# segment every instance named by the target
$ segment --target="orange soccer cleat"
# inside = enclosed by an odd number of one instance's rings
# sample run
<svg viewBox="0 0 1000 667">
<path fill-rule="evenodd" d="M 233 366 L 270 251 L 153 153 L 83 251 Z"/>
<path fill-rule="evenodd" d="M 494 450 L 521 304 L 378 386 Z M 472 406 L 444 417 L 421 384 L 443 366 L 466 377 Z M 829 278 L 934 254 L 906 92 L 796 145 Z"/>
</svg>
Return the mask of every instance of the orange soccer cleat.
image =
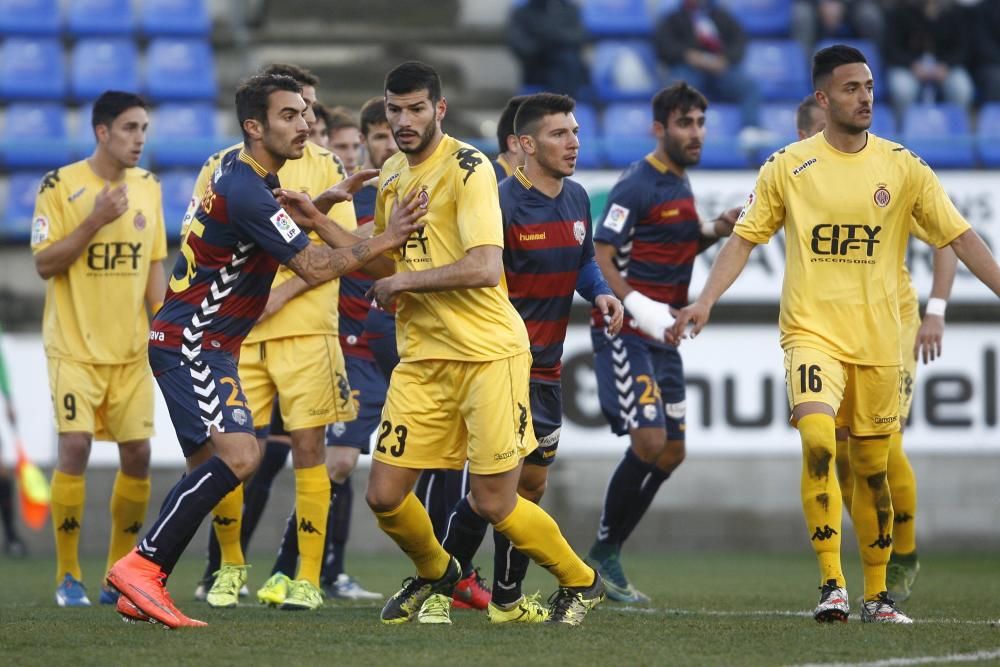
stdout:
<svg viewBox="0 0 1000 667">
<path fill-rule="evenodd" d="M 113 565 L 107 576 L 107 583 L 119 591 L 121 596 L 117 609 L 123 616 L 130 616 L 135 620 L 155 621 L 169 628 L 206 626 L 206 623 L 187 617 L 174 604 L 165 586 L 167 576 L 159 566 L 143 557 L 134 550 Z M 134 613 L 130 607 L 121 602 L 125 597 L 145 619 Z M 128 613 L 123 612 L 123 607 Z"/>
</svg>

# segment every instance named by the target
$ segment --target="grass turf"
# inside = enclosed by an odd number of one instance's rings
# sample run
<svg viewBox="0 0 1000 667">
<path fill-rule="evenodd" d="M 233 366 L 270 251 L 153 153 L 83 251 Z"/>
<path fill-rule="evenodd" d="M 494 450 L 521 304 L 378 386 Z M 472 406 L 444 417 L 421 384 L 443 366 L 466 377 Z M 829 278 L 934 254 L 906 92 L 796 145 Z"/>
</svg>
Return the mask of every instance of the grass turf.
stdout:
<svg viewBox="0 0 1000 667">
<path fill-rule="evenodd" d="M 189 615 L 210 622 L 209 628 L 168 631 L 149 625 L 132 626 L 121 623 L 112 608 L 60 609 L 55 607 L 52 559 L 0 560 L 0 665 L 214 665 L 377 664 L 422 665 L 468 664 L 775 665 L 834 662 L 852 663 L 1000 650 L 1000 558 L 996 555 L 923 555 L 914 597 L 903 606 L 919 623 L 909 626 L 863 626 L 853 612 L 848 625 L 819 625 L 806 615 L 818 597 L 814 558 L 805 552 L 791 555 L 727 554 L 640 556 L 626 553 L 623 561 L 633 582 L 655 600 L 650 607 L 626 607 L 609 601 L 590 614 L 581 628 L 538 626 L 489 626 L 483 613 L 454 611 L 453 626 L 382 626 L 377 619 L 381 604 L 329 602 L 318 612 L 281 612 L 247 602 L 236 610 L 213 610 L 193 600 L 193 591 L 202 563 L 189 555 L 172 575 L 170 587 L 179 606 Z M 409 569 L 400 555 L 349 558 L 350 571 L 369 588 L 391 594 Z M 548 575 L 533 566 L 524 590 L 550 592 L 554 584 Z M 97 600 L 96 576 L 104 562 L 90 558 L 83 563 L 93 602 Z M 270 560 L 260 556 L 251 572 L 251 593 L 266 579 Z M 856 567 L 847 571 L 852 596 L 860 595 L 860 573 Z M 490 569 L 487 555 L 479 558 Z"/>
</svg>

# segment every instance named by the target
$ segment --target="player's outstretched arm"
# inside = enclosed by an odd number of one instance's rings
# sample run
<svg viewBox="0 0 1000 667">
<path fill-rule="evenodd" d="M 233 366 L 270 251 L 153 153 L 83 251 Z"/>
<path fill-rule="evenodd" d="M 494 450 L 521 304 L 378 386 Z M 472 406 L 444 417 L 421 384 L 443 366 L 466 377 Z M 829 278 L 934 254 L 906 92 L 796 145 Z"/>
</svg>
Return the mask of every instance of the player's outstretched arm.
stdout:
<svg viewBox="0 0 1000 667">
<path fill-rule="evenodd" d="M 71 233 L 40 251 L 35 256 L 36 270 L 43 279 L 48 279 L 56 275 L 64 273 L 81 255 L 94 235 L 104 226 L 114 221 L 128 210 L 127 188 L 124 183 L 112 189 L 107 185 L 97 194 L 93 210 Z"/>
<path fill-rule="evenodd" d="M 464 257 L 451 264 L 423 271 L 405 272 L 399 273 L 377 280 L 367 294 L 368 298 L 374 298 L 380 307 L 388 307 L 402 292 L 433 292 L 472 288 L 493 287 L 499 284 L 503 269 L 502 256 L 502 248 L 498 246 L 484 245 L 470 248 Z"/>
<path fill-rule="evenodd" d="M 925 313 L 914 344 L 914 358 L 918 359 L 922 356 L 924 365 L 942 355 L 942 344 L 945 325 L 945 310 L 952 288 L 957 268 L 957 257 L 950 247 L 935 249 L 933 257 L 933 283 Z"/>
<path fill-rule="evenodd" d="M 742 210 L 742 207 L 734 207 L 725 211 L 718 217 L 710 221 L 703 221 L 701 224 L 699 240 L 699 254 L 716 243 L 720 238 L 727 237 L 731 235 L 737 220 Z"/>
<path fill-rule="evenodd" d="M 165 299 L 167 284 L 162 260 L 152 262 L 150 266 L 145 293 L 145 301 L 151 313 L 155 314 L 158 309 L 162 306 Z"/>
<path fill-rule="evenodd" d="M 1000 297 L 1000 266 L 980 236 L 973 229 L 969 229 L 951 242 L 950 246 L 958 257 L 982 283 L 992 290 L 996 295 Z"/>
<path fill-rule="evenodd" d="M 317 209 L 325 215 L 335 204 L 345 201 L 352 201 L 354 193 L 358 191 L 370 180 L 379 176 L 379 169 L 364 169 L 357 172 L 318 195 L 313 203 Z"/>
</svg>

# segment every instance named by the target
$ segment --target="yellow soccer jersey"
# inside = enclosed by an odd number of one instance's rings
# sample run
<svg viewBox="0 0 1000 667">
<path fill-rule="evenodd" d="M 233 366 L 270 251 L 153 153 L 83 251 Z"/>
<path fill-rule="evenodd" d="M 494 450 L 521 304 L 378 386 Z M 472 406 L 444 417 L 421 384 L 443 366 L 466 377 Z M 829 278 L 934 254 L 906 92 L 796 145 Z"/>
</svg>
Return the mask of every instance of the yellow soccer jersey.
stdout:
<svg viewBox="0 0 1000 667">
<path fill-rule="evenodd" d="M 306 291 L 285 304 L 275 315 L 254 326 L 243 344 L 251 344 L 266 340 L 295 336 L 324 334 L 337 335 L 339 328 L 337 305 L 339 296 L 339 280 L 333 280 Z M 345 171 L 339 160 L 329 151 L 307 141 L 302 159 L 286 161 L 277 174 L 282 187 L 306 193 L 313 197 L 345 179 Z M 243 148 L 241 143 L 214 154 L 206 161 L 199 174 L 192 197 L 192 204 L 185 218 L 184 231 L 214 172 L 224 155 L 234 149 Z M 342 202 L 332 207 L 327 216 L 347 231 L 353 231 L 357 226 L 354 208 L 352 202 Z M 280 266 L 271 287 L 275 287 L 296 275 L 290 268 Z M 325 243 L 312 231 L 309 235 L 312 244 Z"/>
<path fill-rule="evenodd" d="M 149 328 L 144 301 L 151 263 L 164 259 L 167 253 L 160 183 L 152 173 L 140 168 L 125 169 L 124 182 L 127 186 L 128 210 L 117 219 L 101 228 L 66 272 L 47 279 L 43 321 L 43 337 L 46 354 L 51 357 L 70 358 L 81 363 L 118 365 L 145 357 Z M 32 252 L 36 254 L 72 233 L 93 210 L 96 196 L 107 183 L 92 171 L 87 161 L 83 160 L 50 172 L 43 177 L 36 200 L 31 237 Z"/>
<path fill-rule="evenodd" d="M 782 348 L 801 346 L 819 349 L 844 362 L 865 365 L 895 365 L 900 363 L 900 278 L 908 237 L 911 233 L 939 248 L 948 244 L 969 228 L 926 163 L 904 147 L 871 134 L 864 150 L 849 155 L 835 150 L 820 133 L 776 152 L 762 166 L 753 192 L 735 227 L 735 233 L 752 243 L 765 243 L 784 225 L 786 232 L 786 270 L 782 289 L 780 323 Z"/>
<path fill-rule="evenodd" d="M 430 157 L 415 167 L 410 167 L 402 152 L 388 159 L 381 170 L 375 216 L 375 233 L 381 233 L 396 201 L 416 189 L 429 210 L 422 219 L 427 225 L 419 235 L 412 235 L 403 248 L 392 253 L 398 271 L 420 271 L 452 264 L 464 257 L 470 248 L 485 245 L 503 246 L 503 234 L 496 179 L 490 161 L 474 148 L 446 135 Z M 397 342 L 401 361 L 432 359 L 482 361 L 505 358 L 529 349 L 528 336 L 522 320 L 508 299 L 505 280 L 501 276 L 501 283 L 495 287 L 401 294 L 397 301 Z"/>
</svg>

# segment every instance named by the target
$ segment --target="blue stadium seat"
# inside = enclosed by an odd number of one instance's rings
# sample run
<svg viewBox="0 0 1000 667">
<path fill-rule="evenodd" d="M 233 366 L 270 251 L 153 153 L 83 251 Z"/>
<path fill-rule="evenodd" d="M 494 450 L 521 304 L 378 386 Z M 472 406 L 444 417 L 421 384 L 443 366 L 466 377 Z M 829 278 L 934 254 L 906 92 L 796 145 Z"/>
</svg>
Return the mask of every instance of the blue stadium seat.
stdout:
<svg viewBox="0 0 1000 667">
<path fill-rule="evenodd" d="M 71 35 L 79 37 L 131 35 L 135 27 L 135 21 L 132 10 L 132 4 L 130 0 L 72 0 L 69 5 L 67 15 L 67 32 Z"/>
<path fill-rule="evenodd" d="M 764 101 L 799 101 L 811 91 L 805 57 L 799 44 L 791 40 L 756 40 L 749 43 L 744 60 L 748 74 L 756 81 Z"/>
<path fill-rule="evenodd" d="M 652 47 L 649 42 L 608 40 L 600 42 L 596 45 L 593 56 L 592 74 L 593 84 L 600 99 L 606 102 L 613 102 L 635 100 L 648 100 L 658 88 L 660 80 Z"/>
<path fill-rule="evenodd" d="M 163 209 L 167 240 L 172 245 L 179 243 L 182 222 L 192 195 L 198 174 L 198 170 L 174 170 L 160 174 L 160 178 L 163 200 Z"/>
<path fill-rule="evenodd" d="M 602 165 L 603 159 L 600 134 L 600 129 L 596 111 L 592 106 L 584 104 L 577 104 L 574 111 L 574 115 L 579 125 L 579 131 L 580 149 L 577 162 L 577 169 L 591 169 L 598 168 Z"/>
<path fill-rule="evenodd" d="M 590 35 L 597 38 L 610 37 L 649 37 L 653 30 L 653 23 L 647 12 L 645 0 L 589 0 L 581 5 L 582 22 Z"/>
<path fill-rule="evenodd" d="M 683 4 L 683 0 L 662 0 L 657 7 L 656 14 L 658 18 L 676 11 L 681 8 Z"/>
<path fill-rule="evenodd" d="M 705 168 L 726 169 L 747 168 L 747 155 L 740 147 L 738 137 L 741 127 L 741 117 L 739 109 L 736 105 L 711 104 L 706 113 L 706 138 L 703 147 L 700 165 Z"/>
<path fill-rule="evenodd" d="M 792 4 L 791 0 L 720 0 L 720 4 L 736 17 L 750 37 L 788 37 L 791 26 Z"/>
<path fill-rule="evenodd" d="M 610 167 L 621 168 L 641 158 L 652 150 L 654 142 L 651 133 L 651 109 L 649 103 L 619 103 L 610 105 L 605 110 L 603 120 L 603 145 L 605 157 Z"/>
<path fill-rule="evenodd" d="M 9 243 L 27 241 L 30 237 L 32 219 L 35 201 L 42 175 L 38 172 L 16 172 L 10 174 L 7 180 L 8 186 L 5 209 L 0 221 L 0 239 Z"/>
<path fill-rule="evenodd" d="M 65 113 L 61 104 L 26 104 L 22 103 L 7 106 L 2 137 L 0 137 L 0 162 L 6 169 L 40 168 L 51 169 L 65 164 L 71 161 L 71 153 L 67 138 Z"/>
<path fill-rule="evenodd" d="M 137 50 L 134 42 L 130 39 L 113 38 L 113 39 L 91 38 L 78 41 L 72 51 L 71 74 L 71 92 L 77 100 L 86 101 L 95 99 L 106 90 L 119 90 L 138 93 L 140 86 L 140 79 L 137 61 Z"/>
<path fill-rule="evenodd" d="M 61 99 L 65 94 L 66 87 L 62 48 L 57 39 L 10 38 L 5 40 L 0 48 L 0 99 L 13 100 L 52 100 Z"/>
<path fill-rule="evenodd" d="M 950 104 L 918 104 L 910 107 L 905 111 L 902 123 L 902 143 L 929 163 L 932 168 L 970 168 L 975 166 L 974 144 L 966 113 L 961 107 Z"/>
<path fill-rule="evenodd" d="M 873 110 L 873 121 L 870 129 L 877 136 L 893 141 L 899 142 L 899 134 L 892 108 L 888 104 L 882 105 L 876 104 Z"/>
<path fill-rule="evenodd" d="M 798 140 L 796 119 L 797 115 L 797 104 L 764 104 L 760 112 L 761 127 L 769 133 L 770 139 L 757 148 L 757 162 L 761 163 L 776 151 Z"/>
<path fill-rule="evenodd" d="M 207 37 L 211 31 L 211 19 L 206 0 L 144 0 L 143 5 L 141 23 L 143 32 L 150 37 L 167 36 L 180 36 Z"/>
<path fill-rule="evenodd" d="M 872 72 L 875 85 L 875 99 L 880 100 L 887 99 L 888 84 L 883 67 L 880 50 L 876 44 L 868 40 L 856 39 L 826 39 L 816 44 L 816 51 L 837 44 L 842 44 L 856 48 L 864 54 Z"/>
<path fill-rule="evenodd" d="M 0 36 L 7 35 L 57 35 L 59 31 L 61 18 L 59 8 L 59 0 L 0 0 Z"/>
<path fill-rule="evenodd" d="M 159 38 L 151 41 L 146 54 L 147 69 L 146 88 L 150 97 L 156 101 L 195 100 L 200 99 L 214 99 L 217 91 L 214 57 L 210 46 L 206 41 L 196 40 Z"/>
<path fill-rule="evenodd" d="M 156 108 L 150 125 L 151 137 L 150 146 L 157 169 L 176 167 L 189 167 L 200 166 L 210 154 L 219 147 L 215 131 L 215 111 L 213 105 L 206 103 L 184 104 L 163 104 Z"/>
<path fill-rule="evenodd" d="M 976 136 L 979 156 L 985 167 L 1000 167 L 1000 102 L 986 103 L 981 108 L 978 121 L 978 127 Z"/>
</svg>

